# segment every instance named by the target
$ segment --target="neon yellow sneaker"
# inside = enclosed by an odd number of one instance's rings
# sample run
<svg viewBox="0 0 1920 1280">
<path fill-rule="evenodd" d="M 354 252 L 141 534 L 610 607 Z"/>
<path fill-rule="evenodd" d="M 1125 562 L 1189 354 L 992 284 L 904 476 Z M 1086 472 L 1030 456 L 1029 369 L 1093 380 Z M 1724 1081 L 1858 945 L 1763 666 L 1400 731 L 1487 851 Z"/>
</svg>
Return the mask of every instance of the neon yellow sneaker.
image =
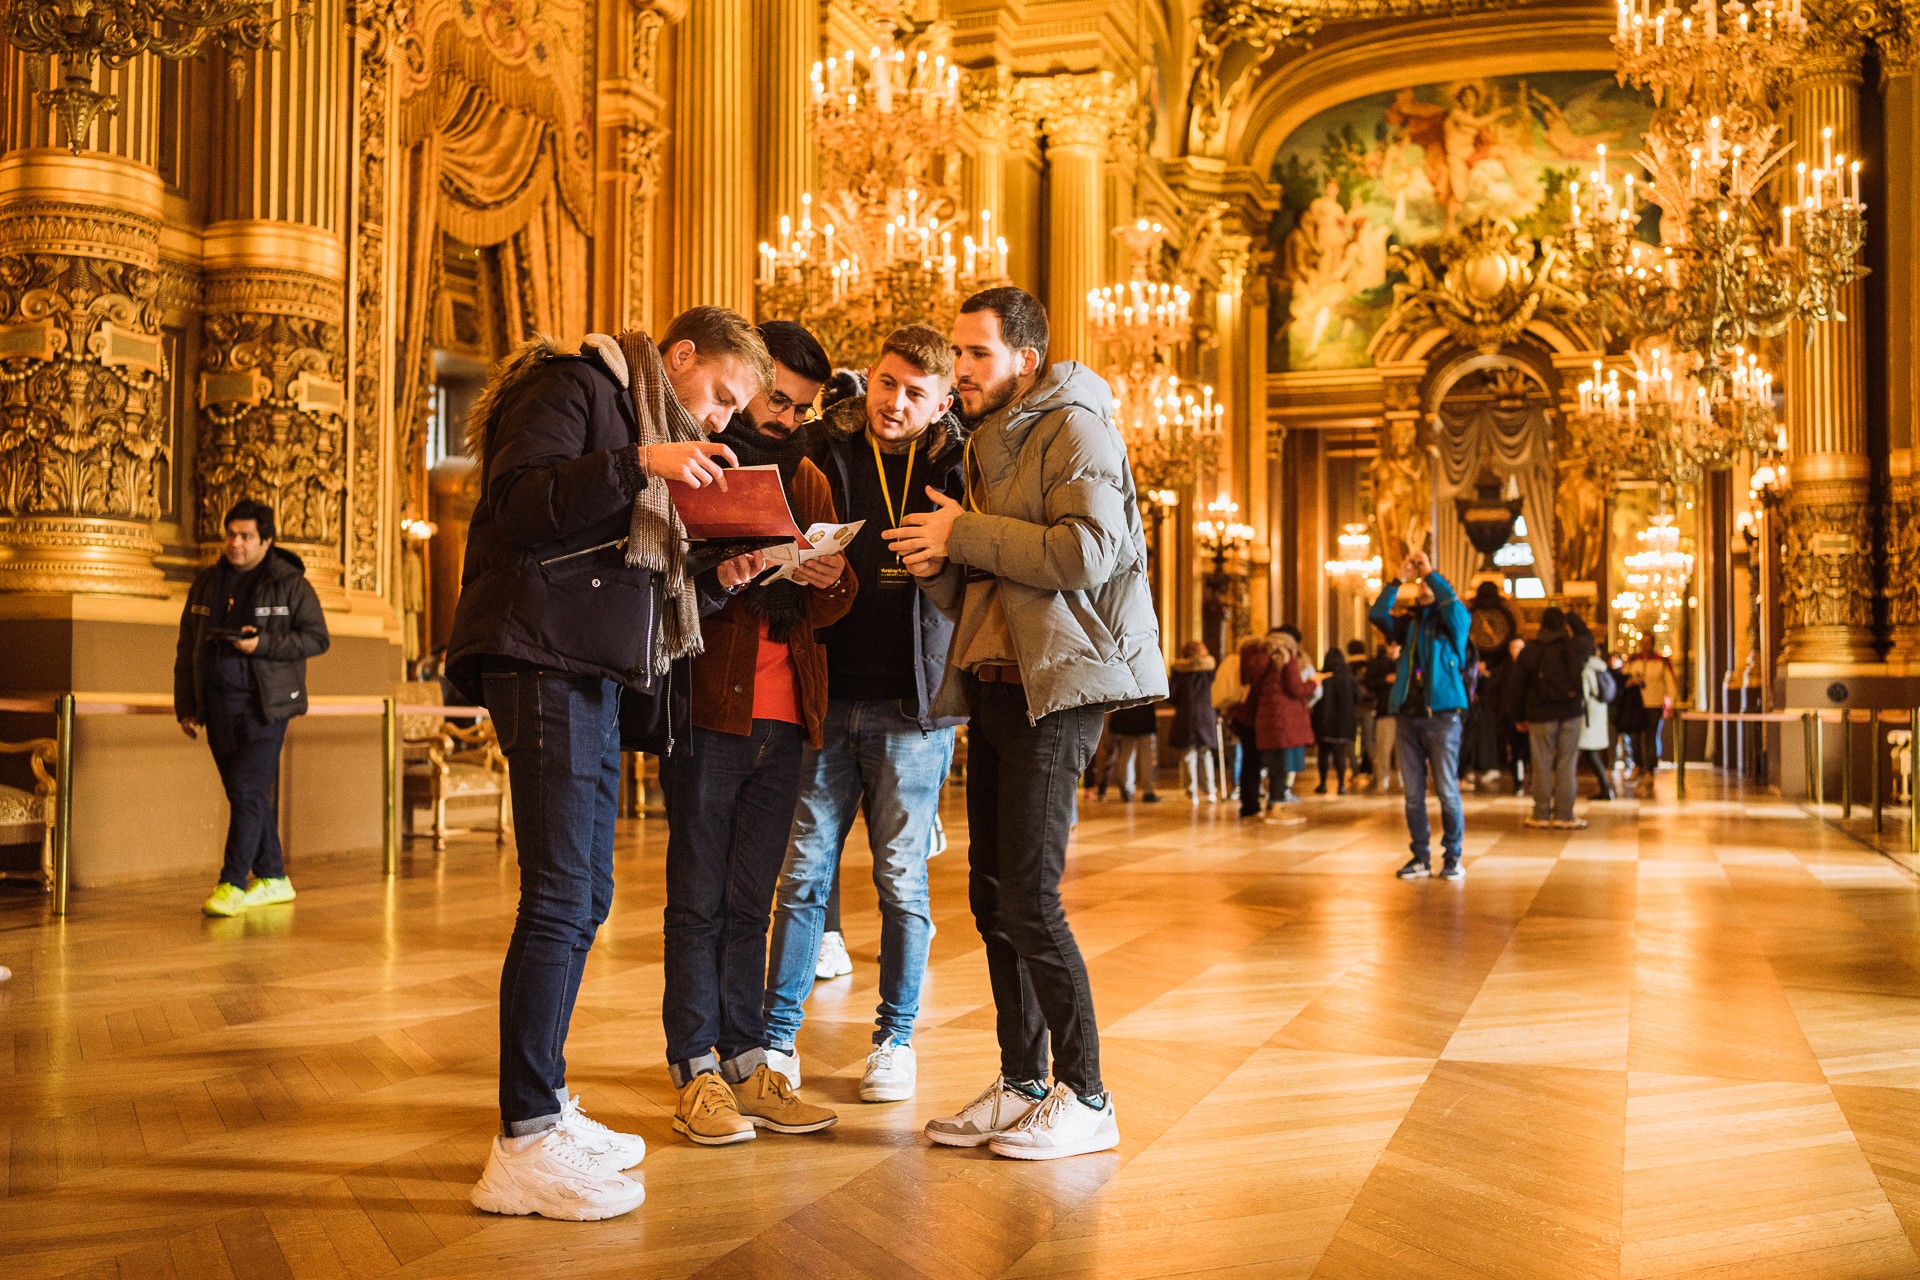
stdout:
<svg viewBox="0 0 1920 1280">
<path fill-rule="evenodd" d="M 243 913 L 252 905 L 248 899 L 247 891 L 223 881 L 203 905 L 203 911 L 207 916 L 222 917 L 232 917 Z"/>
<path fill-rule="evenodd" d="M 248 909 L 293 901 L 296 895 L 288 877 L 266 878 L 253 878 L 244 894 L 244 907 Z"/>
</svg>

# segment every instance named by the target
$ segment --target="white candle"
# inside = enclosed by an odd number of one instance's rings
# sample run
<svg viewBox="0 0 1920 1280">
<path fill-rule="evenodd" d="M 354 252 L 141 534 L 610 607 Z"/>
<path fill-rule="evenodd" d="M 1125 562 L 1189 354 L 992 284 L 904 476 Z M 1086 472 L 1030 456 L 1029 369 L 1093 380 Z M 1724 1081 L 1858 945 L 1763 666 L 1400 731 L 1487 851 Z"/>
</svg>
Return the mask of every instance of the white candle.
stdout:
<svg viewBox="0 0 1920 1280">
<path fill-rule="evenodd" d="M 1792 207 L 1784 204 L 1781 209 L 1782 221 L 1782 250 L 1791 250 L 1791 219 Z"/>
</svg>

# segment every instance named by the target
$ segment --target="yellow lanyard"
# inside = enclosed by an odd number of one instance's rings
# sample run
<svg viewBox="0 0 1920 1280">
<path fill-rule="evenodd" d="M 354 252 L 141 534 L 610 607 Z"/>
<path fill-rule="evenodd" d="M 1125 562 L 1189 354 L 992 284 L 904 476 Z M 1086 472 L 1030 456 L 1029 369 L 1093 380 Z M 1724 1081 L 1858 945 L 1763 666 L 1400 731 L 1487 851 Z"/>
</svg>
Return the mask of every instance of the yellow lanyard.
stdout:
<svg viewBox="0 0 1920 1280">
<path fill-rule="evenodd" d="M 870 435 L 869 437 L 886 511 L 889 517 L 891 528 L 900 528 L 910 499 L 914 462 L 917 449 L 917 439 L 909 445 L 900 511 L 896 514 L 892 501 L 889 485 L 877 441 Z"/>
<path fill-rule="evenodd" d="M 970 432 L 963 443 L 963 483 L 965 504 L 967 508 L 976 513 L 982 512 L 975 495 L 975 469 L 972 455 L 974 436 Z"/>
</svg>

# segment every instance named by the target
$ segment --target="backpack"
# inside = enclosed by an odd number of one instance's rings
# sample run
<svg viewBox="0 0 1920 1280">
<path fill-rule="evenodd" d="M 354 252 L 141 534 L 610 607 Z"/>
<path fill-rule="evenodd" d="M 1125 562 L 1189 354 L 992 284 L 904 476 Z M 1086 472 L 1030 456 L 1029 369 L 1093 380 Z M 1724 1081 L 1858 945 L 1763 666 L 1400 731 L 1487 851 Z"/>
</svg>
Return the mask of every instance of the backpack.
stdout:
<svg viewBox="0 0 1920 1280">
<path fill-rule="evenodd" d="M 1571 639 L 1561 639 L 1542 644 L 1541 660 L 1535 672 L 1531 701 L 1546 704 L 1584 701 L 1583 675 L 1586 662 L 1578 655 Z"/>
<path fill-rule="evenodd" d="M 1603 668 L 1592 672 L 1594 687 L 1594 698 L 1603 703 L 1612 704 L 1617 693 L 1616 683 L 1612 674 Z"/>
</svg>

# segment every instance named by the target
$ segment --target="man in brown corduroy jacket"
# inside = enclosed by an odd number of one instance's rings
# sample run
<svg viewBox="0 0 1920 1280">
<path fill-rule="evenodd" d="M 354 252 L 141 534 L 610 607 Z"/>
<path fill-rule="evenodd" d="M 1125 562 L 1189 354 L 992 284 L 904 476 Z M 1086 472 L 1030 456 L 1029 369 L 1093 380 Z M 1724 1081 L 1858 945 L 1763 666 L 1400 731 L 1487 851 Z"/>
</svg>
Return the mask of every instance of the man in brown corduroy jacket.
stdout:
<svg viewBox="0 0 1920 1280">
<path fill-rule="evenodd" d="M 798 798 L 803 741 L 818 747 L 827 703 L 826 656 L 814 633 L 847 614 L 857 587 L 843 556 L 836 554 L 803 564 L 792 582 L 754 581 L 702 624 L 704 649 L 692 663 L 692 737 L 689 751 L 662 758 L 662 774 L 669 824 L 663 1016 L 670 1073 L 682 1093 L 672 1126 L 698 1145 L 722 1145 L 753 1139 L 759 1129 L 808 1134 L 833 1125 L 835 1113 L 799 1100 L 782 1055 L 770 1052 L 762 1017 L 771 904 Z M 803 527 L 836 520 L 828 482 L 806 453 L 798 427 L 831 369 L 818 343 L 799 325 L 774 320 L 759 327 L 776 366 L 774 382 L 717 436 L 746 465 L 778 465 L 794 515 Z"/>
</svg>

